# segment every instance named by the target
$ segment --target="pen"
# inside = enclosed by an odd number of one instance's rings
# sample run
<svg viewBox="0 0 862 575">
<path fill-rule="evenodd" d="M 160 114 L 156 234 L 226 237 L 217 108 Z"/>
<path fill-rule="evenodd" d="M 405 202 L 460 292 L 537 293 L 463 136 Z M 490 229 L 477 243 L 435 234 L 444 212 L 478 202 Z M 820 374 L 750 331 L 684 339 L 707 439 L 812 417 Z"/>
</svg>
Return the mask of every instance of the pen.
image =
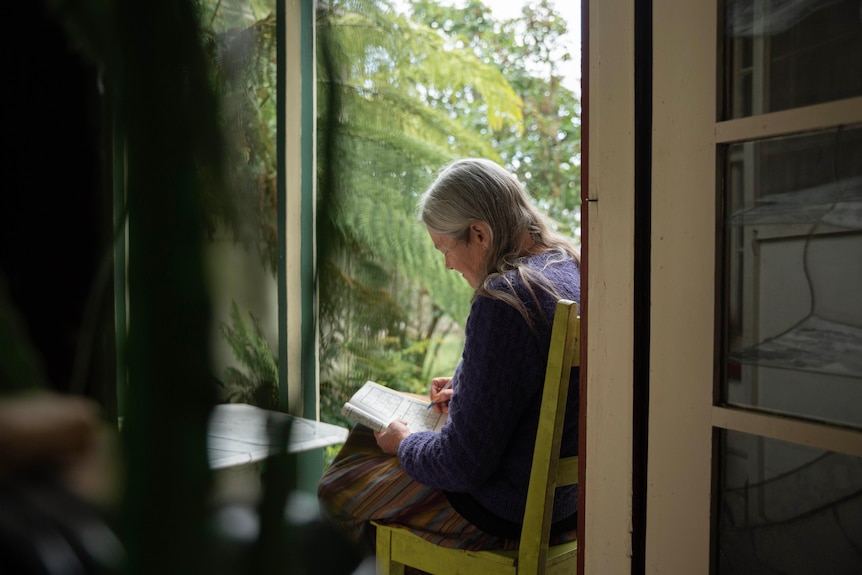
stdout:
<svg viewBox="0 0 862 575">
<path fill-rule="evenodd" d="M 440 392 L 447 389 L 451 387 L 453 379 L 450 379 L 440 390 L 437 395 L 439 397 Z M 425 409 L 430 409 L 431 407 L 437 403 L 439 403 L 435 400 L 428 404 L 429 405 Z"/>
</svg>

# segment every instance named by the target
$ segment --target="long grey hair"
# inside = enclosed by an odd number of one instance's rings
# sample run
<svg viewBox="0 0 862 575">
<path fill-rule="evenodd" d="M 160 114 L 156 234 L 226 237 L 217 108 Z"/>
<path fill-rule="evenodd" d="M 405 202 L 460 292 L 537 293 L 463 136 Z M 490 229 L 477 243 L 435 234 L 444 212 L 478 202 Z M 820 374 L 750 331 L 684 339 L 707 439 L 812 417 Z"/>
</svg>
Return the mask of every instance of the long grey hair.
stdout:
<svg viewBox="0 0 862 575">
<path fill-rule="evenodd" d="M 469 227 L 475 221 L 485 222 L 490 232 L 490 245 L 485 258 L 485 279 L 474 291 L 474 297 L 481 295 L 505 301 L 517 308 L 529 323 L 530 321 L 523 303 L 512 290 L 489 289 L 489 283 L 509 270 L 517 270 L 524 284 L 536 300 L 535 288 L 539 287 L 559 298 L 557 290 L 542 280 L 542 276 L 523 264 L 525 257 L 538 252 L 558 252 L 560 260 L 570 257 L 576 262 L 580 261 L 579 253 L 569 239 L 548 227 L 543 216 L 534 206 L 526 190 L 514 175 L 493 161 L 480 158 L 465 158 L 453 162 L 441 168 L 435 180 L 422 195 L 418 204 L 418 217 L 430 231 L 451 237 L 460 242 L 468 242 L 470 237 Z M 525 251 L 525 240 L 528 236 L 533 243 L 531 252 Z"/>
</svg>

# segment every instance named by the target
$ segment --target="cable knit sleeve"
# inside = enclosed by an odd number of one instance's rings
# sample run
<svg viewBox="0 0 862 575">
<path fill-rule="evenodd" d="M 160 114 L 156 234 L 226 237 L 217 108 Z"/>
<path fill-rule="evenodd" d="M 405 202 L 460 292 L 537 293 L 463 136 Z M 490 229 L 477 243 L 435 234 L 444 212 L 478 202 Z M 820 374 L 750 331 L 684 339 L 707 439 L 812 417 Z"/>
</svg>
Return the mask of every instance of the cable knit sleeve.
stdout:
<svg viewBox="0 0 862 575">
<path fill-rule="evenodd" d="M 483 485 L 492 475 L 505 470 L 505 456 L 518 442 L 533 443 L 536 431 L 524 433 L 524 414 L 535 406 L 543 378 L 547 344 L 541 334 L 544 330 L 532 331 L 519 312 L 505 302 L 478 296 L 474 301 L 465 328 L 466 334 L 464 352 L 455 373 L 448 421 L 440 433 L 428 432 L 411 433 L 400 445 L 398 455 L 406 472 L 419 482 L 449 491 L 470 492 Z"/>
</svg>

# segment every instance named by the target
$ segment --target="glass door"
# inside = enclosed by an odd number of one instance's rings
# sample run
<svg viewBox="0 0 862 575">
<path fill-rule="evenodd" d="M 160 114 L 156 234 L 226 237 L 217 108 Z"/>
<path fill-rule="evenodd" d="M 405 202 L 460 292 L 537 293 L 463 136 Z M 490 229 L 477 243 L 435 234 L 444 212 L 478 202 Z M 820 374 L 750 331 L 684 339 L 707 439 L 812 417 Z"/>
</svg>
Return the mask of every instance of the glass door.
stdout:
<svg viewBox="0 0 862 575">
<path fill-rule="evenodd" d="M 862 459 L 859 455 L 859 434 L 829 432 L 862 430 L 862 200 L 862 126 L 852 109 L 862 107 L 862 25 L 858 0 L 741 1 L 727 0 L 723 8 L 724 25 L 720 35 L 723 47 L 724 117 L 742 131 L 754 128 L 763 115 L 771 115 L 770 130 L 718 144 L 722 222 L 718 237 L 723 255 L 719 309 L 722 331 L 717 404 L 755 422 L 757 417 L 778 423 L 770 433 L 718 428 L 715 567 L 720 575 L 752 573 L 862 573 Z M 810 424 L 802 437 L 792 433 L 793 424 Z M 816 447 L 808 439 L 822 435 Z"/>
<path fill-rule="evenodd" d="M 859 0 L 655 0 L 652 4 L 652 137 L 649 394 L 645 572 L 660 574 L 862 574 L 862 292 L 862 24 Z"/>
</svg>

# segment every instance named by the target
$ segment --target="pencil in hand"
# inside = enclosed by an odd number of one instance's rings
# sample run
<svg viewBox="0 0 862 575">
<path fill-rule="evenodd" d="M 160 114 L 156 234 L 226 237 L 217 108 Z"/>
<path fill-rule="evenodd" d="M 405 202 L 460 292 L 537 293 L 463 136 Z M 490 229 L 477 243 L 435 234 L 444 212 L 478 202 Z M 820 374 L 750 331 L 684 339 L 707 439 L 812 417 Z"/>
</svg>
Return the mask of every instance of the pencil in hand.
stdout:
<svg viewBox="0 0 862 575">
<path fill-rule="evenodd" d="M 436 397 L 439 398 L 440 393 L 445 390 L 451 387 L 453 380 L 454 379 L 449 379 L 449 381 L 441 388 Z M 431 407 L 437 403 L 438 403 L 438 399 L 435 399 L 429 403 L 426 408 L 427 409 L 431 409 Z"/>
</svg>

